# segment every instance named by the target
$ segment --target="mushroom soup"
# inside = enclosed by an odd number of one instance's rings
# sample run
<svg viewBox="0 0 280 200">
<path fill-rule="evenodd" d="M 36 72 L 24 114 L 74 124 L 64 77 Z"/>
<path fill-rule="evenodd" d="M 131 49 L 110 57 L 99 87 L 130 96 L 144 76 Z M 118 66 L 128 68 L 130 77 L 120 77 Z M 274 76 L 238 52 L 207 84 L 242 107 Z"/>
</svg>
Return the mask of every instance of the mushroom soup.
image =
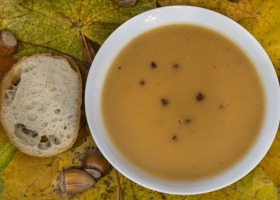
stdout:
<svg viewBox="0 0 280 200">
<path fill-rule="evenodd" d="M 230 40 L 214 31 L 202 27 L 191 25 L 176 24 L 163 26 L 144 33 L 130 42 L 117 56 L 111 66 L 106 78 L 102 93 L 102 113 L 107 131 L 110 138 L 124 157 L 136 166 L 155 176 L 168 179 L 189 180 L 199 179 L 215 175 L 231 167 L 247 154 L 256 141 L 260 131 L 264 115 L 264 96 L 261 83 L 252 63 L 243 51 Z"/>
</svg>

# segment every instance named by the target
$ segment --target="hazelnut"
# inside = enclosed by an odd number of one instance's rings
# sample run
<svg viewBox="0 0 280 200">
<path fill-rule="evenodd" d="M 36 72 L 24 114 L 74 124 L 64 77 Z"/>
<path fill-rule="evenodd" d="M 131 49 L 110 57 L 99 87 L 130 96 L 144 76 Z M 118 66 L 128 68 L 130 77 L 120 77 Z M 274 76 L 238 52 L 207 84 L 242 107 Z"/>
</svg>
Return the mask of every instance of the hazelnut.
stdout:
<svg viewBox="0 0 280 200">
<path fill-rule="evenodd" d="M 83 166 L 84 170 L 88 172 L 94 176 L 95 178 L 99 178 L 109 172 L 110 168 L 110 164 L 109 163 L 102 154 L 99 150 L 96 150 L 90 154 L 86 156 L 83 162 Z M 100 171 L 100 177 L 99 175 L 98 171 L 99 173 Z"/>
<path fill-rule="evenodd" d="M 129 7 L 134 6 L 137 2 L 137 0 L 114 0 L 117 5 L 121 7 Z"/>
<path fill-rule="evenodd" d="M 17 40 L 13 33 L 10 31 L 6 30 L 2 30 L 1 32 L 0 30 L 0 55 L 4 55 L 7 56 L 12 54 L 16 51 L 17 47 Z"/>
<path fill-rule="evenodd" d="M 72 193 L 79 193 L 84 191 L 92 187 L 96 182 L 94 178 L 91 175 L 84 171 L 79 169 L 67 169 L 62 172 L 60 178 L 60 187 L 63 192 Z"/>
</svg>

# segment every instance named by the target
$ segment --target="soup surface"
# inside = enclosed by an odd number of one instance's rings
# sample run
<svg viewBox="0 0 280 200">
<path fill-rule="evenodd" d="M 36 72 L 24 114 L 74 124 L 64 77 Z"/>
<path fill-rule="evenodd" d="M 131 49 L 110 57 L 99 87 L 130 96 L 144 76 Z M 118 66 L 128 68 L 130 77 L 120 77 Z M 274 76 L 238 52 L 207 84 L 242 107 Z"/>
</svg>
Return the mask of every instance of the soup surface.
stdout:
<svg viewBox="0 0 280 200">
<path fill-rule="evenodd" d="M 128 44 L 118 55 L 114 61 L 106 77 L 102 95 L 102 110 L 106 128 L 111 139 L 124 157 L 136 166 L 157 177 L 182 180 L 191 180 L 203 178 L 217 174 L 227 169 L 236 163 L 245 155 L 255 142 L 261 128 L 264 112 L 264 97 L 262 87 L 257 74 L 251 62 L 238 46 L 220 34 L 202 27 L 190 25 L 177 24 L 164 26 L 144 33 Z"/>
</svg>

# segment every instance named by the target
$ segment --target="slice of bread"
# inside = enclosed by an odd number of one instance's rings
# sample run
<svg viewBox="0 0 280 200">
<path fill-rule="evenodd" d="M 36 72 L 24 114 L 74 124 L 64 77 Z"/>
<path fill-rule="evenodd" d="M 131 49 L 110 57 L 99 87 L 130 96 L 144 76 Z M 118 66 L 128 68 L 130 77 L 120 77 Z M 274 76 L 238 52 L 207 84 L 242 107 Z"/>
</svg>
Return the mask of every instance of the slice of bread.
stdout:
<svg viewBox="0 0 280 200">
<path fill-rule="evenodd" d="M 32 56 L 23 58 L 15 64 L 2 80 L 0 92 L 0 119 L 3 127 L 9 138 L 20 151 L 29 155 L 41 157 L 53 156 L 72 147 L 77 137 L 80 124 L 82 97 L 82 85 L 81 76 L 78 67 L 71 62 L 70 66 L 68 60 L 62 57 L 53 56 L 46 54 L 37 54 Z"/>
</svg>

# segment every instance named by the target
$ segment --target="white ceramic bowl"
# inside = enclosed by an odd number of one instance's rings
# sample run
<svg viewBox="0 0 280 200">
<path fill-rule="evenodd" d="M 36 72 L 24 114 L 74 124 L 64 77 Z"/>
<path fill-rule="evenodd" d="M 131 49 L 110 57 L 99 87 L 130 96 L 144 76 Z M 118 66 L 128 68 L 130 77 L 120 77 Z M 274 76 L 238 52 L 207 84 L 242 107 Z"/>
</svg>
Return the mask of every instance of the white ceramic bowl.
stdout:
<svg viewBox="0 0 280 200">
<path fill-rule="evenodd" d="M 237 181 L 248 173 L 258 164 L 268 151 L 274 139 L 279 124 L 280 114 L 280 94 L 278 80 L 272 64 L 266 53 L 258 42 L 242 27 L 230 19 L 222 15 L 212 11 L 196 7 L 180 6 L 172 6 L 155 9 L 141 14 L 129 20 L 122 25 L 114 32 L 110 36 L 101 47 L 96 56 L 90 70 L 87 81 L 85 95 L 86 116 L 91 133 L 98 147 L 111 164 L 120 172 L 133 181 L 145 187 L 161 192 L 175 194 L 196 194 L 208 192 L 222 188 Z M 127 44 L 135 37 L 146 31 L 160 26 L 174 23 L 193 24 L 213 29 L 229 38 L 242 48 L 253 62 L 262 82 L 263 87 L 265 91 L 265 100 L 266 105 L 264 123 L 257 141 L 246 157 L 233 167 L 223 173 L 210 178 L 200 180 L 191 182 L 180 182 L 172 180 L 164 180 L 150 175 L 140 170 L 126 160 L 117 150 L 109 138 L 102 120 L 101 101 L 101 95 L 103 83 L 110 66 L 116 56 L 122 49 Z"/>
</svg>

